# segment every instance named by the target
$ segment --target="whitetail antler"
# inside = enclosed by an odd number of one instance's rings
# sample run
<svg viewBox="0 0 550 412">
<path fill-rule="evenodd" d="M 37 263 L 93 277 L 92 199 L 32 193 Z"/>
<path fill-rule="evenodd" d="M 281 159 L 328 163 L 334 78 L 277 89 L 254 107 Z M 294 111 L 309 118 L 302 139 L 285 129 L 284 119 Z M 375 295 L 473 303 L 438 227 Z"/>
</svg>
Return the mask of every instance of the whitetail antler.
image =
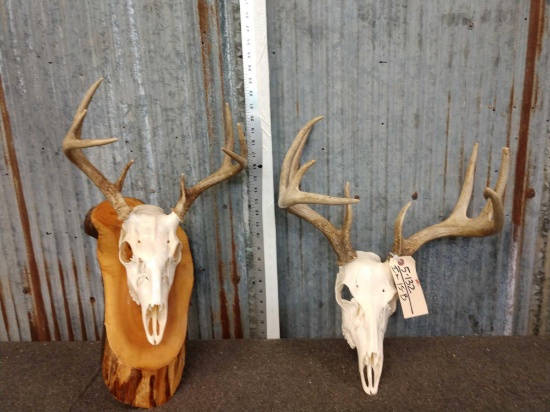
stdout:
<svg viewBox="0 0 550 412">
<path fill-rule="evenodd" d="M 87 113 L 87 109 L 96 91 L 104 78 L 100 78 L 88 89 L 77 110 L 72 124 L 63 141 L 62 148 L 66 156 L 97 186 L 114 208 L 120 220 L 124 221 L 132 211 L 120 193 L 128 170 L 134 161 L 130 160 L 115 183 L 110 182 L 83 154 L 81 149 L 109 144 L 117 141 L 117 138 L 113 138 L 93 140 L 81 140 L 82 125 Z M 185 182 L 183 174 L 180 181 L 181 196 L 173 210 L 181 221 L 196 198 L 207 189 L 239 173 L 247 164 L 247 146 L 241 124 L 237 124 L 242 156 L 236 154 L 232 151 L 234 146 L 234 138 L 233 125 L 229 105 L 225 104 L 226 137 L 226 148 L 221 149 L 226 153 L 221 168 L 189 189 L 185 188 Z M 236 160 L 237 164 L 233 164 L 232 160 Z"/>
<path fill-rule="evenodd" d="M 502 199 L 507 181 L 509 165 L 509 149 L 505 147 L 502 151 L 501 164 L 495 190 L 485 187 L 484 196 L 488 200 L 484 208 L 476 218 L 468 218 L 466 214 L 472 193 L 476 160 L 477 156 L 478 144 L 476 143 L 472 151 L 462 189 L 458 200 L 450 216 L 444 221 L 421 230 L 408 238 L 404 239 L 402 233 L 402 226 L 405 215 L 412 202 L 404 206 L 396 219 L 394 229 L 394 243 L 392 253 L 401 256 L 409 256 L 413 254 L 424 244 L 435 239 L 448 236 L 481 237 L 493 235 L 501 231 L 504 223 L 504 209 Z"/>
<path fill-rule="evenodd" d="M 189 209 L 198 196 L 211 187 L 236 175 L 247 166 L 247 158 L 248 154 L 247 145 L 242 128 L 240 123 L 237 124 L 238 135 L 242 156 L 237 154 L 232 151 L 234 147 L 234 135 L 232 118 L 230 109 L 228 104 L 225 104 L 225 123 L 226 139 L 225 143 L 226 147 L 221 149 L 225 154 L 221 167 L 217 171 L 190 188 L 185 188 L 185 183 L 184 174 L 181 175 L 180 184 L 180 198 L 173 210 L 177 214 L 181 221 Z M 234 159 L 237 163 L 232 163 Z"/>
<path fill-rule="evenodd" d="M 280 179 L 278 204 L 280 208 L 305 220 L 312 224 L 324 234 L 332 246 L 338 257 L 338 265 L 341 266 L 355 259 L 357 255 L 350 242 L 350 234 L 352 219 L 351 204 L 360 202 L 359 200 L 350 198 L 349 181 L 345 186 L 345 197 L 341 198 L 300 191 L 299 187 L 302 179 L 307 170 L 313 166 L 316 160 L 311 160 L 299 167 L 302 152 L 314 124 L 324 117 L 316 117 L 309 122 L 300 130 L 288 151 L 283 162 Z M 344 220 L 342 228 L 338 229 L 318 213 L 312 209 L 306 204 L 346 205 Z"/>
<path fill-rule="evenodd" d="M 120 220 L 125 220 L 132 209 L 126 203 L 121 193 L 121 190 L 128 170 L 134 161 L 132 160 L 127 163 L 120 176 L 115 183 L 110 182 L 86 157 L 83 153 L 81 149 L 109 144 L 117 141 L 117 138 L 111 138 L 95 140 L 82 140 L 81 135 L 83 123 L 87 113 L 87 109 L 92 99 L 95 92 L 104 78 L 100 78 L 89 88 L 77 109 L 73 122 L 62 143 L 62 149 L 67 158 L 81 170 L 99 189 L 111 204 L 116 212 Z"/>
</svg>

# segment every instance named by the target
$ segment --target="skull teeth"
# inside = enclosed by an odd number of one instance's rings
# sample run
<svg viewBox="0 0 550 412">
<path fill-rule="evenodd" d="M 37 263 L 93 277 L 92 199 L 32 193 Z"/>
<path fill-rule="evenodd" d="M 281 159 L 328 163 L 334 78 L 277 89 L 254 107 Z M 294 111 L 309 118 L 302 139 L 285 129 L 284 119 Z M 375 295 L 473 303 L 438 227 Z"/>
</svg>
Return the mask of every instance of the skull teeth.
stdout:
<svg viewBox="0 0 550 412">
<path fill-rule="evenodd" d="M 378 390 L 378 384 L 379 384 L 382 366 L 383 365 L 379 364 L 382 359 L 375 353 L 366 355 L 362 360 L 359 360 L 359 366 L 361 378 L 362 385 L 365 392 L 372 395 L 376 394 Z"/>
<path fill-rule="evenodd" d="M 165 324 L 166 318 L 165 308 L 164 305 L 148 305 L 147 309 L 143 312 L 143 322 L 147 338 L 149 342 L 153 345 L 157 345 L 161 342 Z"/>
</svg>

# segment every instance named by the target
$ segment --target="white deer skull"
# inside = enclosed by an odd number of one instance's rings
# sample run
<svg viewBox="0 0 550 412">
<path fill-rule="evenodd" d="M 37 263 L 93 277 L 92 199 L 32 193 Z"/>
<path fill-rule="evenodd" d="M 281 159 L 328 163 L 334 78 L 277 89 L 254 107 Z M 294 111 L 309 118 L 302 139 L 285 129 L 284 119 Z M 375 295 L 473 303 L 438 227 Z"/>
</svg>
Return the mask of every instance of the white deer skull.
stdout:
<svg viewBox="0 0 550 412">
<path fill-rule="evenodd" d="M 339 267 L 335 288 L 335 294 L 337 302 L 342 309 L 342 334 L 351 348 L 357 348 L 359 368 L 363 389 L 368 394 L 376 394 L 382 371 L 383 361 L 383 341 L 389 317 L 396 311 L 397 293 L 388 265 L 382 262 L 375 253 L 357 251 L 357 259 Z M 365 380 L 365 368 L 367 373 L 367 380 Z"/>
<path fill-rule="evenodd" d="M 300 183 L 305 173 L 316 162 L 312 160 L 300 167 L 301 154 L 314 124 L 323 118 L 318 116 L 306 124 L 297 135 L 286 155 L 282 166 L 279 189 L 279 207 L 311 223 L 324 234 L 331 244 L 338 258 L 339 271 L 335 287 L 336 300 L 342 309 L 342 333 L 351 347 L 357 349 L 359 369 L 363 388 L 368 395 L 377 393 L 383 365 L 383 341 L 389 317 L 396 311 L 397 294 L 388 262 L 383 262 L 375 253 L 355 251 L 351 245 L 350 234 L 352 219 L 351 204 L 359 201 L 350 197 L 349 182 L 345 187 L 345 197 L 341 198 L 300 191 Z M 502 200 L 508 174 L 509 158 L 508 148 L 503 148 L 501 166 L 495 190 L 486 187 L 483 195 L 489 199 L 481 213 L 475 218 L 467 218 L 466 213 L 471 196 L 478 145 L 476 144 L 472 152 L 460 196 L 451 215 L 444 221 L 424 229 L 404 240 L 402 234 L 402 226 L 405 214 L 412 202 L 403 207 L 395 222 L 393 254 L 400 256 L 412 256 L 420 246 L 432 240 L 447 236 L 488 236 L 502 231 L 504 219 L 504 211 Z M 338 229 L 322 216 L 307 205 L 309 204 L 346 205 L 342 228 Z"/>
<path fill-rule="evenodd" d="M 162 341 L 167 319 L 169 292 L 173 282 L 176 268 L 181 259 L 181 243 L 176 235 L 176 231 L 180 223 L 179 217 L 173 212 L 166 216 L 160 207 L 149 205 L 141 205 L 134 208 L 122 225 L 122 229 L 119 242 L 119 259 L 126 269 L 127 279 L 130 295 L 137 304 L 141 305 L 142 319 L 148 341 L 155 346 Z"/>
<path fill-rule="evenodd" d="M 103 79 L 101 78 L 90 87 L 79 106 L 72 124 L 63 142 L 62 147 L 65 154 L 103 193 L 123 223 L 119 243 L 119 259 L 126 269 L 129 292 L 134 301 L 141 307 L 143 325 L 147 339 L 153 345 L 158 345 L 162 340 L 168 316 L 168 298 L 176 268 L 181 258 L 181 244 L 176 234 L 178 226 L 197 197 L 209 188 L 238 174 L 247 165 L 247 147 L 241 125 L 237 124 L 238 135 L 242 156 L 233 152 L 234 140 L 233 125 L 229 105 L 225 105 L 226 148 L 221 149 L 225 154 L 221 167 L 211 175 L 190 188 L 186 188 L 183 174 L 180 181 L 180 198 L 170 214 L 166 215 L 159 206 L 143 205 L 130 208 L 121 193 L 126 174 L 133 161 L 127 164 L 116 183 L 110 182 L 86 157 L 80 149 L 113 143 L 118 139 L 81 140 L 82 127 L 88 108 L 93 96 Z"/>
</svg>

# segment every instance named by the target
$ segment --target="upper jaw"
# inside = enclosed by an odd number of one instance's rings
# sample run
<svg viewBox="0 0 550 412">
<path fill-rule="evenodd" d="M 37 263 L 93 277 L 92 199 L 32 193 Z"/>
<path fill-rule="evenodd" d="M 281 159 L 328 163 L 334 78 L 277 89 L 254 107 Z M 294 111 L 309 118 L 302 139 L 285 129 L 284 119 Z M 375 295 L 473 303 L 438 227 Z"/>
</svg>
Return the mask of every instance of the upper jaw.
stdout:
<svg viewBox="0 0 550 412">
<path fill-rule="evenodd" d="M 167 310 L 166 305 L 152 305 L 142 305 L 142 319 L 147 339 L 151 345 L 158 345 L 162 340 L 166 324 L 167 316 Z"/>
<path fill-rule="evenodd" d="M 361 378 L 362 386 L 364 390 L 367 394 L 373 395 L 377 393 L 382 370 L 383 362 L 383 356 L 376 353 L 372 353 L 370 354 L 366 354 L 361 360 L 360 356 L 358 360 Z M 365 379 L 365 374 L 367 375 Z"/>
</svg>

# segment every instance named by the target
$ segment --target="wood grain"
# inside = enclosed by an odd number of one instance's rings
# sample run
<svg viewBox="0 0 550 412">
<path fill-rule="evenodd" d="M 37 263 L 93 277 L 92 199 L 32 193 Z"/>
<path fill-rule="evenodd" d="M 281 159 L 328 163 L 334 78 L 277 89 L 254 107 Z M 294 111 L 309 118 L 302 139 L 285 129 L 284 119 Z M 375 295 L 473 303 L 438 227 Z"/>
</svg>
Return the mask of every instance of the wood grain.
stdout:
<svg viewBox="0 0 550 412">
<path fill-rule="evenodd" d="M 118 257 L 118 243 L 122 223 L 109 203 L 105 201 L 96 206 L 90 214 L 90 220 L 98 235 L 97 255 L 103 279 L 105 300 L 105 338 L 102 362 L 103 378 L 112 395 L 121 402 L 137 407 L 148 408 L 160 405 L 168 401 L 177 389 L 182 376 L 185 360 L 185 342 L 189 304 L 193 283 L 193 263 L 187 237 L 181 228 L 178 228 L 177 235 L 182 244 L 182 258 L 176 270 L 168 301 L 168 318 L 162 343 L 153 346 L 148 342 L 143 326 L 140 307 L 130 297 L 125 269 Z M 126 197 L 126 202 L 132 207 L 143 203 L 138 200 Z"/>
<path fill-rule="evenodd" d="M 102 372 L 104 381 L 112 395 L 118 400 L 122 402 L 136 407 L 145 408 L 149 408 L 161 405 L 167 402 L 174 394 L 180 383 L 185 363 L 185 343 L 181 348 L 177 356 L 167 365 L 156 370 L 145 370 L 133 368 L 120 362 L 115 353 L 111 349 L 106 339 L 103 351 L 102 368 Z"/>
</svg>

